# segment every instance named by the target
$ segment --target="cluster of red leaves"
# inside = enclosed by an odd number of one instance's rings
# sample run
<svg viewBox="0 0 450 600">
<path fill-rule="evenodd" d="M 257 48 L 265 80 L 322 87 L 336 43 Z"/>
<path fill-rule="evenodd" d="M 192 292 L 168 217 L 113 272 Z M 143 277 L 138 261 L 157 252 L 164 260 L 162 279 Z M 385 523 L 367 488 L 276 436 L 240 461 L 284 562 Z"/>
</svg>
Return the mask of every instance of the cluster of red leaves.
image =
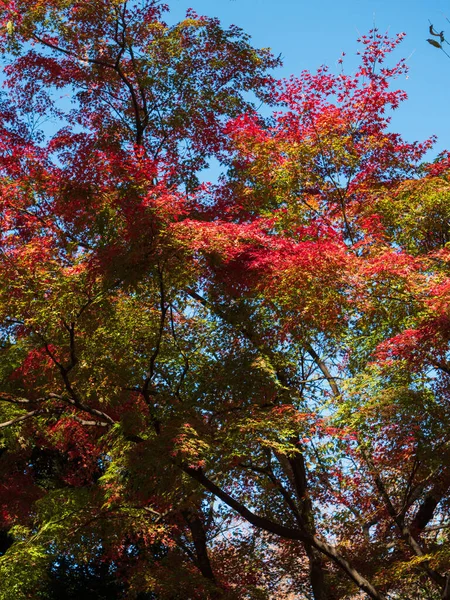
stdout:
<svg viewBox="0 0 450 600">
<path fill-rule="evenodd" d="M 2 471 L 7 471 L 3 476 L 0 486 L 0 528 L 7 531 L 11 526 L 17 523 L 28 523 L 33 514 L 33 507 L 36 501 L 40 499 L 44 494 L 42 488 L 35 484 L 30 469 L 21 471 L 17 469 L 18 463 L 20 466 L 20 457 L 17 465 L 10 457 L 11 468 L 7 472 L 8 465 L 1 463 Z M 13 459 L 18 460 L 17 455 Z"/>
</svg>

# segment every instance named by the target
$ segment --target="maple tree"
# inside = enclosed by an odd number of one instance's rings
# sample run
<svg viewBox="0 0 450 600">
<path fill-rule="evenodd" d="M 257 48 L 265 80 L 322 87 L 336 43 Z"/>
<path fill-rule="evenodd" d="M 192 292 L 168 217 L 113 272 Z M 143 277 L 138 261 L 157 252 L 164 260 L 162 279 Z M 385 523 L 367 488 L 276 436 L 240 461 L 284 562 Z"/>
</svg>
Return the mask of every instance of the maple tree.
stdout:
<svg viewBox="0 0 450 600">
<path fill-rule="evenodd" d="M 403 60 L 389 68 L 384 61 L 403 36 L 392 39 L 375 31 L 361 38 L 361 65 L 353 76 L 325 68 L 277 83 L 268 73 L 279 62 L 266 50 L 255 50 L 239 28 L 223 29 L 218 21 L 189 12 L 185 20 L 171 27 L 164 22 L 165 6 L 155 1 L 6 0 L 0 3 L 1 41 L 6 77 L 1 105 L 0 304 L 1 333 L 0 418 L 1 519 L 0 598 L 52 598 L 63 570 L 71 582 L 108 576 L 121 584 L 108 594 L 130 598 L 288 598 L 290 594 L 316 600 L 355 598 L 450 598 L 448 539 L 450 458 L 447 428 L 449 385 L 449 157 L 444 153 L 434 164 L 421 164 L 433 140 L 410 144 L 389 129 L 389 110 L 397 108 L 406 95 L 389 84 L 406 70 Z M 216 185 L 202 183 L 203 171 L 214 158 L 224 171 Z M 256 109 L 256 101 L 275 106 L 274 116 L 265 119 Z"/>
</svg>

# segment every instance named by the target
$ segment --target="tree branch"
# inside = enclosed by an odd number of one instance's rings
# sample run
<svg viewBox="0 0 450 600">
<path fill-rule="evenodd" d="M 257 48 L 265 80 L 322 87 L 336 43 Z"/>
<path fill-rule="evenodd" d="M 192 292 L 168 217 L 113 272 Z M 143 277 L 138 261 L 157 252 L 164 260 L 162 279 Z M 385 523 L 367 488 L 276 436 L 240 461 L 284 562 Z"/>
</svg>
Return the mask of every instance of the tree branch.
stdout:
<svg viewBox="0 0 450 600">
<path fill-rule="evenodd" d="M 19 423 L 41 414 L 47 413 L 50 412 L 46 409 L 36 409 L 25 414 L 5 422 L 1 423 L 0 424 L 0 429 L 8 427 Z"/>
<path fill-rule="evenodd" d="M 290 528 L 274 522 L 267 518 L 255 514 L 207 478 L 203 471 L 199 469 L 187 466 L 181 466 L 182 470 L 191 477 L 233 509 L 252 525 L 258 528 L 286 539 L 296 540 L 301 541 L 315 547 L 322 553 L 332 559 L 348 576 L 360 589 L 367 593 L 372 600 L 385 600 L 384 596 L 379 593 L 370 582 L 366 580 L 363 576 L 350 565 L 347 560 L 340 555 L 336 548 L 303 530 Z"/>
</svg>

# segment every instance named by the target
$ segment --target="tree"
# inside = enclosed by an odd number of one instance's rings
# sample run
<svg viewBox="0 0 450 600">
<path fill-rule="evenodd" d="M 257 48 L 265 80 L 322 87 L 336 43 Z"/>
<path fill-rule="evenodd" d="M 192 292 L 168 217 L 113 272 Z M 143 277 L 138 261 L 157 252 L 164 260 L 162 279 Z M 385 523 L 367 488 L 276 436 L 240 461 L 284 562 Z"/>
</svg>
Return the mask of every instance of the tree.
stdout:
<svg viewBox="0 0 450 600">
<path fill-rule="evenodd" d="M 405 95 L 388 84 L 406 70 L 403 61 L 391 68 L 381 64 L 398 42 L 374 31 L 362 39 L 361 65 L 354 76 L 321 70 L 277 83 L 266 72 L 278 64 L 268 51 L 255 51 L 240 29 L 223 30 L 217 21 L 189 13 L 186 20 L 170 28 L 163 21 L 164 7 L 157 2 L 4 1 L 1 11 L 7 87 L 2 105 L 1 244 L 1 334 L 2 528 L 14 540 L 0 560 L 0 597 L 52 597 L 49 582 L 62 564 L 82 574 L 110 564 L 128 599 L 144 593 L 160 598 L 287 598 L 291 592 L 315 600 L 354 598 L 449 598 L 447 535 L 449 472 L 447 396 L 448 392 L 448 157 L 426 167 L 420 163 L 433 140 L 411 145 L 389 131 L 387 110 L 398 107 Z M 200 173 L 214 156 L 225 170 L 218 185 L 199 184 Z M 248 98 L 277 105 L 272 119 L 262 118 Z M 74 105 L 65 109 L 60 93 L 72 93 Z M 57 131 L 39 123 L 48 117 L 62 127 Z"/>
</svg>

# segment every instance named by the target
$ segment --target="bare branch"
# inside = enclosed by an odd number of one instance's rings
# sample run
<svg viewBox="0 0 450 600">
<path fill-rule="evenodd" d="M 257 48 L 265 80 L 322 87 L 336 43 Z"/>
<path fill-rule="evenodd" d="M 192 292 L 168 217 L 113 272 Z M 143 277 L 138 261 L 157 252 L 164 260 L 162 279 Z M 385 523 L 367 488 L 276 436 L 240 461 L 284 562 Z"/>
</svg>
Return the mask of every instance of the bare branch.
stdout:
<svg viewBox="0 0 450 600">
<path fill-rule="evenodd" d="M 41 414 L 48 412 L 48 410 L 44 409 L 36 409 L 25 414 L 5 422 L 1 423 L 0 424 L 0 429 L 8 427 L 22 422 L 38 415 Z"/>
</svg>

